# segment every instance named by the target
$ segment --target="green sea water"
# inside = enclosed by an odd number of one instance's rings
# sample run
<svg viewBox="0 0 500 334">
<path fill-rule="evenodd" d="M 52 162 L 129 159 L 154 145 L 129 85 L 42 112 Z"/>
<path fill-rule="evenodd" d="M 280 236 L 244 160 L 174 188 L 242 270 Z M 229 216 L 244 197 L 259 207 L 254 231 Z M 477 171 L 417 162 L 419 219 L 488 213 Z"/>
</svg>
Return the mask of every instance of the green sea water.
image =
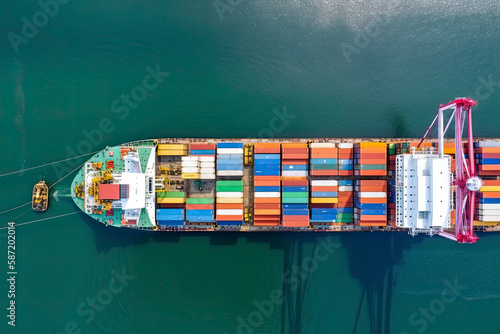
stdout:
<svg viewBox="0 0 500 334">
<path fill-rule="evenodd" d="M 291 0 L 75 1 L 48 2 L 0 0 L 0 114 L 1 174 L 59 160 L 133 140 L 160 137 L 414 137 L 423 136 L 439 105 L 459 96 L 475 97 L 479 102 L 473 116 L 475 136 L 500 137 L 500 16 L 499 1 L 359 1 Z M 500 235 L 482 233 L 476 245 L 459 245 L 441 238 L 411 237 L 403 233 L 294 234 L 290 233 L 244 234 L 193 234 L 153 235 L 108 228 L 79 213 L 16 228 L 16 327 L 8 326 L 7 230 L 0 230 L 0 316 L 0 333 L 413 333 L 500 333 Z M 83 159 L 0 178 L 0 212 L 30 201 L 32 185 L 42 178 L 52 184 L 82 163 Z M 70 196 L 71 175 L 51 189 L 59 198 L 51 198 L 49 211 L 42 213 L 27 212 L 15 221 L 21 223 L 78 211 Z M 27 206 L 0 216 L 2 225 L 24 212 Z"/>
</svg>

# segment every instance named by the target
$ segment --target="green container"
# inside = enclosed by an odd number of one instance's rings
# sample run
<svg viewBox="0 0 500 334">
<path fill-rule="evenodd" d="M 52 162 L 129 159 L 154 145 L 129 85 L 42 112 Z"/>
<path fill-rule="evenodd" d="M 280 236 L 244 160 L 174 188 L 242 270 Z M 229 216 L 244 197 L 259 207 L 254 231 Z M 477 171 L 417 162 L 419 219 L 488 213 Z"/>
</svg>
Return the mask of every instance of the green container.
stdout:
<svg viewBox="0 0 500 334">
<path fill-rule="evenodd" d="M 216 181 L 216 184 L 217 188 L 223 186 L 243 186 L 243 181 L 237 180 L 231 180 L 227 181 Z"/>
<path fill-rule="evenodd" d="M 216 190 L 218 191 L 216 192 L 242 192 L 243 190 L 243 186 L 217 186 Z"/>
<path fill-rule="evenodd" d="M 353 219 L 351 218 L 337 218 L 337 222 L 340 223 L 353 223 Z"/>
<path fill-rule="evenodd" d="M 186 204 L 213 204 L 214 202 L 214 198 L 189 198 L 186 200 Z"/>
<path fill-rule="evenodd" d="M 389 145 L 388 143 L 388 148 L 391 149 L 395 149 L 396 148 L 396 144 L 394 143 L 390 143 Z"/>
<path fill-rule="evenodd" d="M 311 165 L 310 166 L 311 170 L 336 170 L 338 169 L 338 165 L 336 164 L 313 164 Z"/>
<path fill-rule="evenodd" d="M 353 213 L 338 213 L 337 215 L 337 219 L 342 219 L 351 220 L 352 222 L 353 217 Z"/>
<path fill-rule="evenodd" d="M 364 164 L 362 165 L 355 165 L 355 170 L 386 170 L 386 164 Z"/>
<path fill-rule="evenodd" d="M 282 203 L 285 204 L 303 203 L 308 203 L 308 198 L 282 198 Z"/>
<path fill-rule="evenodd" d="M 309 195 L 309 193 L 307 192 L 282 192 L 282 197 L 285 198 L 303 198 L 308 199 Z"/>
<path fill-rule="evenodd" d="M 157 197 L 162 198 L 182 198 L 186 197 L 186 193 L 184 192 L 158 192 L 157 195 Z"/>
<path fill-rule="evenodd" d="M 396 153 L 396 149 L 389 149 L 388 151 L 389 155 L 395 155 Z"/>
</svg>

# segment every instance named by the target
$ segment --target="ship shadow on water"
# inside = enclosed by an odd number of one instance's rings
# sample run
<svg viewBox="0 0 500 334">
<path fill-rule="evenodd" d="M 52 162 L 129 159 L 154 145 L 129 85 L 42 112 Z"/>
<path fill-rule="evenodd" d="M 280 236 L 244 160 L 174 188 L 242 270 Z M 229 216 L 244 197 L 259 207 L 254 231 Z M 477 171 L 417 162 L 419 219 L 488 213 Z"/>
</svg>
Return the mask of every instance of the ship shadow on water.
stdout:
<svg viewBox="0 0 500 334">
<path fill-rule="evenodd" d="M 393 292 L 396 283 L 394 267 L 403 263 L 403 254 L 415 244 L 423 242 L 425 236 L 412 237 L 403 232 L 369 233 L 341 233 L 340 240 L 342 247 L 347 248 L 347 262 L 351 277 L 358 280 L 362 287 L 362 294 L 357 307 L 356 320 L 353 325 L 352 334 L 367 332 L 359 327 L 363 312 L 368 312 L 369 328 L 369 334 L 391 334 L 391 319 Z"/>
</svg>

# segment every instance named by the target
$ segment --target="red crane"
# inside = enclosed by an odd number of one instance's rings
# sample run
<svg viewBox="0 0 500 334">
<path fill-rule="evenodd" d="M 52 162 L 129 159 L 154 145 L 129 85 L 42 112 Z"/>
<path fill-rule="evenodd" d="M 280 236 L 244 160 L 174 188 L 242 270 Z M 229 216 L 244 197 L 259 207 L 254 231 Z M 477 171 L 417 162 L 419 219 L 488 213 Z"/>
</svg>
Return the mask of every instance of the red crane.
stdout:
<svg viewBox="0 0 500 334">
<path fill-rule="evenodd" d="M 473 232 L 473 221 L 475 209 L 475 196 L 482 186 L 482 180 L 476 175 L 473 141 L 471 108 L 477 104 L 477 101 L 467 98 L 458 98 L 439 107 L 437 115 L 417 147 L 420 146 L 437 120 L 438 122 L 438 153 L 442 158 L 444 150 L 444 136 L 452 121 L 455 120 L 455 177 L 454 184 L 456 187 L 456 193 L 455 206 L 456 212 L 455 235 L 445 232 L 440 232 L 439 235 L 456 241 L 460 243 L 475 243 L 478 238 Z M 467 123 L 467 144 L 468 157 L 466 158 L 464 152 L 464 145 L 462 142 L 464 124 Z M 444 130 L 443 129 L 443 112 L 447 110 L 454 110 Z"/>
</svg>

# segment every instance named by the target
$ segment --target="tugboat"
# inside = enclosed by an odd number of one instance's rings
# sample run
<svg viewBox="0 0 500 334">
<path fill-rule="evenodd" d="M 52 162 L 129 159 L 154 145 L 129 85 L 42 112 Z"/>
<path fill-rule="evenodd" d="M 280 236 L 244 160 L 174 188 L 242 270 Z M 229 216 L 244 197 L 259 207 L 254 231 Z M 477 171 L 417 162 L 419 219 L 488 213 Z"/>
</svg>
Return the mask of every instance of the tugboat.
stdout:
<svg viewBox="0 0 500 334">
<path fill-rule="evenodd" d="M 47 209 L 48 205 L 48 187 L 45 182 L 46 181 L 40 181 L 34 186 L 33 190 L 32 199 L 32 209 L 35 211 L 44 211 Z"/>
</svg>

